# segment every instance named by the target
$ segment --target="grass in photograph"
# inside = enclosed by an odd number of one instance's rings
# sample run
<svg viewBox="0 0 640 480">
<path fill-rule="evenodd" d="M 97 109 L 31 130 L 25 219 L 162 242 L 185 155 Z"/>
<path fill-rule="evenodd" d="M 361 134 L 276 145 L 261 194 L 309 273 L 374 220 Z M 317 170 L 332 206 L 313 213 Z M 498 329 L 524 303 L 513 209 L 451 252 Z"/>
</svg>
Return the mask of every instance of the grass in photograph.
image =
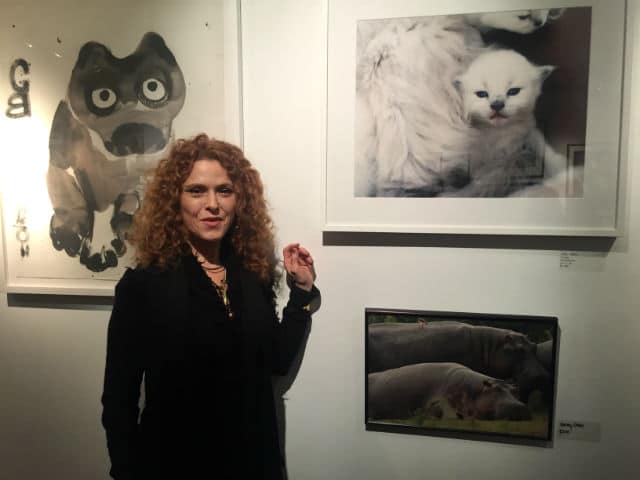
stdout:
<svg viewBox="0 0 640 480">
<path fill-rule="evenodd" d="M 501 434 L 545 438 L 547 437 L 548 424 L 548 413 L 534 412 L 531 420 L 523 421 L 497 420 L 480 420 L 470 417 L 462 419 L 454 418 L 435 419 L 427 417 L 422 410 L 417 410 L 414 416 L 403 419 L 385 419 L 381 423 L 396 425 L 403 425 L 431 429 L 443 429 L 459 431 L 466 431 L 484 433 L 496 433 Z"/>
</svg>

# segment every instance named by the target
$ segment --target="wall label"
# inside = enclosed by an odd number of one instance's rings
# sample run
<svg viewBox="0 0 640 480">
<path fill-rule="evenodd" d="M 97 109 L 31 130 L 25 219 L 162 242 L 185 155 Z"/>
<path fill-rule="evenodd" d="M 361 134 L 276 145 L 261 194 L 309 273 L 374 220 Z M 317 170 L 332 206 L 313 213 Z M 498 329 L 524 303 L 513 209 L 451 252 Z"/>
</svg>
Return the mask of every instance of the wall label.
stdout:
<svg viewBox="0 0 640 480">
<path fill-rule="evenodd" d="M 560 252 L 559 263 L 560 270 L 565 271 L 597 272 L 601 272 L 605 270 L 606 255 L 600 252 L 586 252 L 565 251 Z"/>
<path fill-rule="evenodd" d="M 559 439 L 600 442 L 601 432 L 600 423 L 596 422 L 570 421 L 571 420 L 560 420 L 557 433 Z"/>
<path fill-rule="evenodd" d="M 568 269 L 570 268 L 576 263 L 577 259 L 577 253 L 573 252 L 561 252 L 560 255 L 560 268 L 563 269 Z"/>
</svg>

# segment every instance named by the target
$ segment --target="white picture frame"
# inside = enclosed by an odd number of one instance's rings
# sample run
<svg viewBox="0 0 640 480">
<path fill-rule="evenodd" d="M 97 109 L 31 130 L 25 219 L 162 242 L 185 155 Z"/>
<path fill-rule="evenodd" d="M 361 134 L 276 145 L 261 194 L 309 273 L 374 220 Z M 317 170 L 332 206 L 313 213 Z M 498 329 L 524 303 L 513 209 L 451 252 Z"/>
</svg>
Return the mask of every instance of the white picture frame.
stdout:
<svg viewBox="0 0 640 480">
<path fill-rule="evenodd" d="M 79 255 L 71 256 L 53 247 L 48 226 L 53 212 L 45 178 L 49 162 L 49 141 L 51 125 L 58 103 L 66 97 L 66 90 L 80 50 L 87 42 L 94 41 L 106 46 L 117 59 L 133 54 L 146 32 L 154 32 L 160 35 L 173 55 L 183 75 L 186 93 L 182 108 L 172 121 L 172 138 L 189 137 L 202 132 L 242 146 L 241 49 L 240 0 L 170 0 L 159 2 L 148 0 L 133 3 L 123 0 L 114 0 L 107 9 L 102 3 L 64 0 L 28 7 L 32 0 L 17 2 L 0 0 L 0 14 L 9 25 L 0 37 L 0 70 L 8 76 L 12 62 L 23 57 L 28 63 L 28 72 L 20 71 L 19 83 L 29 82 L 30 117 L 9 118 L 6 113 L 10 110 L 20 113 L 21 109 L 10 105 L 16 89 L 8 80 L 0 82 L 0 142 L 3 158 L 17 161 L 0 165 L 0 205 L 2 217 L 5 290 L 10 293 L 88 295 L 111 296 L 126 267 L 134 266 L 130 247 L 118 261 L 118 266 L 100 271 L 92 271 L 80 264 Z M 95 213 L 94 242 L 103 234 L 102 245 L 108 245 L 110 215 L 113 210 Z M 20 232 L 28 232 L 28 242 L 20 242 Z"/>
<path fill-rule="evenodd" d="M 580 236 L 589 237 L 614 237 L 620 234 L 618 214 L 620 143 L 626 4 L 624 0 L 603 3 L 595 1 L 496 0 L 448 2 L 444 1 L 423 2 L 419 0 L 403 0 L 396 2 L 377 0 L 344 2 L 329 0 L 327 47 L 327 92 L 325 173 L 324 186 L 325 232 L 378 232 L 456 234 Z M 355 175 L 354 167 L 356 102 L 357 23 L 361 20 L 387 19 L 509 11 L 523 9 L 550 9 L 560 7 L 591 7 L 589 72 L 584 150 L 584 174 L 580 197 L 570 195 L 577 189 L 570 189 L 568 195 L 551 198 L 544 197 L 460 198 L 443 196 L 418 198 L 377 196 L 356 196 L 354 191 Z"/>
</svg>

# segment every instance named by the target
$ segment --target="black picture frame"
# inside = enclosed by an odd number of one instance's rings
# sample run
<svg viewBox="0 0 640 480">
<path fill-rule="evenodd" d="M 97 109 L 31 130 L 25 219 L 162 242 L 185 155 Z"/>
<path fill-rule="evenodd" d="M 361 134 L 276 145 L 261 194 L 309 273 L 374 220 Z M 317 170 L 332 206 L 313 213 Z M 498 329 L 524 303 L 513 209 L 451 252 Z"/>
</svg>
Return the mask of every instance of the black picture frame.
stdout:
<svg viewBox="0 0 640 480">
<path fill-rule="evenodd" d="M 365 308 L 365 430 L 482 440 L 550 447 L 553 439 L 559 336 L 558 317 L 413 310 L 382 308 Z"/>
</svg>

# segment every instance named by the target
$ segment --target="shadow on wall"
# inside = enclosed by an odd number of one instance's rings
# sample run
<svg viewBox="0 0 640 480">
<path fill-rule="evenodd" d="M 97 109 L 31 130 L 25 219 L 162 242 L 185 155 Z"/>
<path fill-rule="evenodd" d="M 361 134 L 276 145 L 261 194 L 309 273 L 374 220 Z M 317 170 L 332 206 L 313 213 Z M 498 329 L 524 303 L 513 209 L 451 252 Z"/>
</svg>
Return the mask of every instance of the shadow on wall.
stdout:
<svg viewBox="0 0 640 480">
<path fill-rule="evenodd" d="M 493 249 L 557 250 L 586 251 L 608 253 L 617 239 L 612 237 L 584 237 L 540 235 L 490 235 L 456 234 L 413 233 L 377 232 L 353 232 L 323 231 L 323 245 L 344 246 L 389 246 L 414 247 L 478 248 Z"/>
<path fill-rule="evenodd" d="M 298 374 L 305 353 L 309 335 L 311 330 L 311 324 L 309 324 L 305 332 L 300 350 L 296 356 L 291 366 L 287 375 L 283 376 L 274 377 L 273 386 L 274 399 L 280 445 L 283 458 L 285 472 L 285 478 L 288 478 L 286 455 L 286 416 L 285 395 L 292 385 Z"/>
<path fill-rule="evenodd" d="M 306 350 L 308 340 L 311 330 L 311 321 L 306 328 L 299 352 L 294 359 L 287 375 L 274 377 L 273 382 L 273 387 L 274 399 L 281 451 L 283 456 L 285 478 L 288 478 L 287 464 L 286 459 L 286 407 L 285 402 L 286 398 L 285 394 L 290 389 L 298 375 Z M 311 306 L 311 312 L 312 314 L 319 310 L 321 303 L 321 295 L 312 301 Z"/>
</svg>

